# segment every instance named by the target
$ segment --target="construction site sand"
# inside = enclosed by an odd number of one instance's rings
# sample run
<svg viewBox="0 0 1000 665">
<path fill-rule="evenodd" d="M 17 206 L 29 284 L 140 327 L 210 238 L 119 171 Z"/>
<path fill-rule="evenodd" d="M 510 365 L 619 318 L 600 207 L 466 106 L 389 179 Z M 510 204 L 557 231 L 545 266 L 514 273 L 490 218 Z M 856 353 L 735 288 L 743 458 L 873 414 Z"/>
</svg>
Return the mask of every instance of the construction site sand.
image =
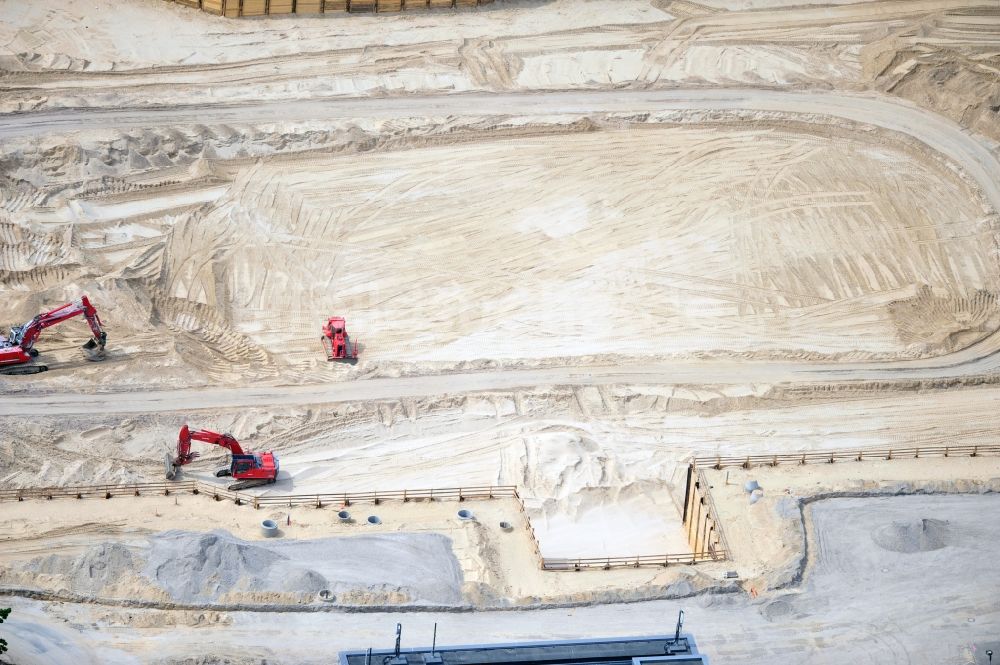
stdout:
<svg viewBox="0 0 1000 665">
<path fill-rule="evenodd" d="M 443 138 L 346 156 L 194 163 L 180 186 L 172 179 L 127 185 L 123 197 L 55 194 L 43 207 L 10 201 L 6 283 L 33 294 L 8 303 L 9 316 L 24 316 L 87 289 L 113 334 L 109 362 L 99 366 L 81 362 L 68 342 L 71 325 L 48 335 L 42 352 L 65 370 L 31 380 L 38 387 L 95 381 L 105 385 L 231 383 L 253 380 L 320 381 L 363 375 L 385 367 L 441 368 L 478 361 L 536 363 L 547 359 L 598 358 L 611 354 L 653 357 L 732 354 L 795 358 L 919 357 L 961 349 L 997 329 L 997 272 L 992 231 L 997 215 L 954 165 L 900 137 L 839 129 L 836 125 L 735 117 L 677 126 L 645 122 L 598 130 L 588 122 L 532 127 L 526 136 L 496 140 L 489 131 L 468 131 L 461 141 Z M 327 313 L 349 314 L 349 329 L 361 346 L 362 365 L 332 367 L 322 359 L 318 326 Z M 142 201 L 168 200 L 151 209 Z"/>
<path fill-rule="evenodd" d="M 341 379 L 382 371 L 433 371 L 465 359 L 473 343 L 490 344 L 510 363 L 543 363 L 554 354 L 594 353 L 587 344 L 647 355 L 652 347 L 687 353 L 719 350 L 751 356 L 812 357 L 822 353 L 911 358 L 960 348 L 995 329 L 995 211 L 982 206 L 962 169 L 900 136 L 827 119 L 744 115 L 677 127 L 609 127 L 604 118 L 535 135 L 513 136 L 486 119 L 476 137 L 449 145 L 401 139 L 396 127 L 360 118 L 340 135 L 321 123 L 271 127 L 156 127 L 4 144 L 0 204 L 5 322 L 22 320 L 85 289 L 94 293 L 116 336 L 110 362 L 95 367 L 76 359 L 83 327 L 68 326 L 44 338 L 43 354 L 58 370 L 32 380 L 27 390 L 80 390 Z M 996 15 L 977 2 L 870 2 L 834 7 L 718 12 L 692 2 L 506 2 L 484 12 L 227 22 L 153 0 L 46 5 L 0 1 L 3 110 L 226 103 L 416 92 L 726 85 L 881 92 L 935 110 L 986 136 L 997 137 Z M 675 539 L 678 518 L 664 481 L 675 485 L 689 453 L 829 448 L 870 443 L 991 439 L 994 390 L 879 394 L 880 386 L 861 386 L 826 399 L 818 386 L 768 401 L 769 385 L 732 389 L 595 387 L 456 398 L 198 414 L 203 423 L 280 452 L 287 487 L 343 489 L 501 481 L 523 485 L 548 555 L 661 551 Z M 169 613 L 109 617 L 109 611 L 46 604 L 46 615 L 18 600 L 25 640 L 17 662 L 197 660 L 221 650 L 277 660 L 275 645 L 296 641 L 295 663 L 326 656 L 346 634 L 384 644 L 399 615 L 331 617 L 330 623 L 238 614 L 233 632 L 205 631 L 178 644 L 173 626 L 225 624 L 233 618 Z M 947 583 L 944 624 L 914 613 L 913 592 L 891 589 L 893 625 L 874 615 L 859 641 L 855 614 L 818 622 L 791 599 L 754 613 L 744 604 L 705 599 L 692 616 L 719 640 L 714 655 L 762 661 L 851 639 L 890 660 L 913 655 L 881 635 L 909 636 L 937 664 L 972 611 L 981 619 L 972 635 L 997 634 L 995 610 L 969 582 L 995 573 L 980 553 L 949 578 L 940 559 L 913 580 Z M 127 417 L 6 418 L 0 425 L 0 482 L 10 485 L 152 479 L 185 414 Z M 350 305 L 384 308 L 391 316 L 359 315 L 356 333 L 375 364 L 333 369 L 320 360 L 310 297 L 325 298 L 350 275 L 299 257 L 329 237 L 288 232 L 317 224 L 344 199 L 374 215 L 358 233 L 386 257 L 381 267 L 350 253 L 350 270 L 390 289 L 382 300 Z M 482 639 L 660 632 L 676 604 L 639 610 L 612 605 L 565 617 L 473 615 L 452 619 Z M 440 246 L 454 211 L 486 218 L 485 251 L 495 264 L 521 271 L 520 280 L 469 259 L 467 247 Z M 589 603 L 637 598 L 630 586 L 669 584 L 665 579 L 589 578 L 597 590 L 559 581 L 552 597 Z M 356 156 L 308 155 L 297 162 L 229 159 L 336 145 L 334 151 L 379 144 L 362 162 L 381 169 L 389 159 L 406 167 L 383 183 L 358 170 Z M 392 268 L 413 266 L 407 234 L 385 234 L 391 220 L 406 230 L 428 237 L 418 248 L 446 267 L 461 266 L 463 277 L 419 273 L 412 284 Z M 924 519 L 946 521 L 949 514 L 917 510 L 871 525 L 895 547 L 920 542 Z M 484 296 L 508 308 L 504 327 L 476 328 Z M 214 280 L 187 257 L 214 245 L 224 279 Z M 608 200 L 631 195 L 618 209 L 637 219 L 646 208 L 658 215 L 633 228 L 618 224 Z M 857 603 L 838 576 L 816 604 Z M 144 632 L 75 631 L 96 621 L 154 627 Z M 702 230 L 724 246 L 688 265 L 682 256 L 700 249 Z M 390 197 L 392 220 L 365 206 L 384 189 Z M 655 314 L 665 308 L 684 323 L 666 337 Z M 604 220 L 627 233 L 624 242 L 578 220 Z M 756 227 L 713 223 L 763 210 Z M 505 211 L 501 197 L 536 213 L 534 223 Z M 654 194 L 627 179 L 630 173 L 662 184 Z M 579 317 L 623 325 L 618 338 Z M 694 271 L 640 272 L 679 260 Z M 525 269 L 515 261 L 520 251 L 546 257 Z M 546 180 L 575 196 L 550 201 Z M 282 311 L 281 321 L 264 320 L 260 303 Z M 669 159 L 682 166 L 671 177 L 657 171 Z M 783 163 L 767 183 L 751 176 Z M 266 280 L 254 267 L 273 253 Z M 205 521 L 206 530 L 228 522 L 221 513 Z M 456 184 L 479 194 L 475 200 L 454 194 Z M 26 384 L 6 380 L 2 389 L 23 392 Z M 683 337 L 687 325 L 715 333 Z M 476 567 L 459 555 L 466 581 Z M 509 152 L 525 151 L 525 173 Z M 216 457 L 191 474 L 207 477 Z M 282 185 L 266 199 L 268 179 Z M 606 294 L 636 310 L 614 307 Z M 658 219 L 674 220 L 661 234 Z"/>
<path fill-rule="evenodd" d="M 914 496 L 820 501 L 811 507 L 810 550 L 816 555 L 801 583 L 783 592 L 764 592 L 754 600 L 745 594 L 710 595 L 685 600 L 544 610 L 441 614 L 413 613 L 301 613 L 281 615 L 250 612 L 218 613 L 200 618 L 190 614 L 136 610 L 109 612 L 108 608 L 74 604 L 44 604 L 19 600 L 9 626 L 25 638 L 13 644 L 10 656 L 23 665 L 76 665 L 81 657 L 105 663 L 208 663 L 205 653 L 225 653 L 231 662 L 240 664 L 283 663 L 302 665 L 328 663 L 334 651 L 391 645 L 397 621 L 404 625 L 403 647 L 429 646 L 434 622 L 439 645 L 468 644 L 472 638 L 492 642 L 608 636 L 670 634 L 679 608 L 686 612 L 685 628 L 697 637 L 700 650 L 715 661 L 766 663 L 805 658 L 810 662 L 856 662 L 973 663 L 1000 630 L 1000 619 L 995 600 L 996 559 L 991 554 L 999 532 L 995 495 L 978 496 Z M 902 553 L 879 548 L 871 536 L 896 523 L 915 523 L 926 519 L 949 523 L 948 545 L 937 550 Z M 170 620 L 190 621 L 181 640 Z M 163 628 L 147 627 L 162 621 Z"/>
<path fill-rule="evenodd" d="M 340 521 L 338 506 L 253 509 L 204 496 L 178 495 L 167 497 L 145 496 L 140 499 L 28 501 L 3 504 L 7 534 L 0 560 L 0 587 L 69 600 L 95 600 L 101 604 L 171 608 L 253 608 L 276 611 L 296 605 L 322 611 L 337 608 L 418 607 L 458 608 L 601 602 L 687 595 L 712 583 L 703 571 L 680 567 L 614 570 L 597 575 L 555 574 L 542 571 L 526 523 L 513 500 L 358 504 L 344 508 L 352 514 L 351 522 Z M 265 517 L 279 524 L 280 540 L 262 539 L 259 526 Z M 471 511 L 474 520 L 460 520 L 456 514 L 460 508 Z M 367 524 L 368 514 L 382 519 L 378 527 Z M 323 589 L 332 592 L 328 599 L 318 596 Z M 686 552 L 683 540 L 673 552 Z"/>
<path fill-rule="evenodd" d="M 803 569 L 803 557 L 814 555 L 805 548 L 804 533 L 823 497 L 842 496 L 884 497 L 899 494 L 959 493 L 978 494 L 1000 492 L 1000 459 L 992 457 L 935 458 L 826 464 L 766 466 L 705 471 L 733 559 L 733 567 L 758 591 L 795 584 Z M 935 549 L 947 539 L 948 526 L 918 519 L 889 521 L 871 533 L 874 544 L 888 551 L 908 553 Z M 752 504 L 744 486 L 754 479 L 763 489 L 763 495 Z M 872 498 L 872 507 L 883 505 L 884 499 Z"/>
<path fill-rule="evenodd" d="M 321 590 L 330 592 L 330 599 L 353 604 L 453 605 L 462 602 L 462 575 L 447 538 L 432 534 L 393 534 L 291 541 L 283 543 L 242 541 L 219 529 L 205 534 L 171 530 L 153 534 L 142 541 L 108 542 L 87 546 L 80 554 L 50 554 L 34 558 L 16 567 L 7 584 L 30 580 L 31 586 L 58 590 L 85 597 L 115 599 L 123 603 L 139 600 L 153 600 L 181 606 L 270 602 L 274 604 L 315 602 Z"/>
<path fill-rule="evenodd" d="M 1000 87 L 997 83 L 998 21 L 992 0 L 940 0 L 825 3 L 748 0 L 706 3 L 654 0 L 555 0 L 543 2 L 500 1 L 478 11 L 418 12 L 373 16 L 282 17 L 234 22 L 153 0 L 134 0 L 125 5 L 109 0 L 48 5 L 8 0 L 0 5 L 0 65 L 11 72 L 3 84 L 3 110 L 23 110 L 58 107 L 172 105 L 185 100 L 198 104 L 273 99 L 481 90 L 544 90 L 611 86 L 654 87 L 729 85 L 879 90 L 917 102 L 994 138 L 1000 137 Z M 153 23 L 164 29 L 149 33 Z"/>
<path fill-rule="evenodd" d="M 545 556 L 618 556 L 685 551 L 679 504 L 688 457 L 871 447 L 991 444 L 1000 416 L 990 407 L 999 395 L 996 387 L 873 393 L 871 387 L 858 386 L 839 395 L 820 389 L 699 389 L 622 386 L 536 390 L 431 399 L 274 410 L 263 409 L 129 417 L 92 415 L 2 422 L 4 436 L 0 443 L 0 482 L 7 487 L 158 481 L 163 477 L 163 454 L 175 445 L 178 427 L 184 422 L 231 432 L 251 450 L 272 450 L 280 457 L 282 473 L 270 494 L 307 494 L 313 492 L 393 490 L 472 485 L 517 485 L 525 498 Z M 225 464 L 224 452 L 202 447 L 204 458 L 185 468 L 182 477 L 214 482 L 213 470 Z M 211 523 L 234 529 L 219 513 Z"/>
</svg>

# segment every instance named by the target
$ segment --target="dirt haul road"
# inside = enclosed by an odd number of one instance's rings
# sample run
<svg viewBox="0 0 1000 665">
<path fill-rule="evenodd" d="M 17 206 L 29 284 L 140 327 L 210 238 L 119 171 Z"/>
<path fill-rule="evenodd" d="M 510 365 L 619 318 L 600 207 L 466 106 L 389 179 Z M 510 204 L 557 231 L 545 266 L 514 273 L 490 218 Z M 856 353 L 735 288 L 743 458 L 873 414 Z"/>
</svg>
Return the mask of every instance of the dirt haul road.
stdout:
<svg viewBox="0 0 1000 665">
<path fill-rule="evenodd" d="M 132 110 L 55 112 L 7 116 L 0 125 L 0 138 L 94 129 L 193 124 L 206 121 L 209 112 L 214 123 L 262 123 L 280 120 L 353 117 L 426 117 L 471 115 L 574 114 L 681 110 L 778 112 L 842 118 L 905 134 L 916 139 L 961 166 L 996 210 L 1000 208 L 1000 148 L 984 138 L 973 136 L 949 120 L 906 103 L 881 97 L 835 94 L 721 89 L 715 90 L 652 92 L 630 91 L 492 95 L 487 94 L 255 104 L 194 109 L 185 107 Z M 952 378 L 993 372 L 999 364 L 1000 337 L 993 335 L 960 351 L 935 358 L 905 361 L 840 363 L 693 361 L 607 367 L 565 367 L 371 379 L 321 385 L 202 389 L 82 395 L 74 394 L 6 398 L 0 408 L 0 416 L 91 412 L 126 413 L 333 402 L 363 399 L 383 399 L 516 388 L 543 385 L 673 384 L 728 384 Z"/>
</svg>

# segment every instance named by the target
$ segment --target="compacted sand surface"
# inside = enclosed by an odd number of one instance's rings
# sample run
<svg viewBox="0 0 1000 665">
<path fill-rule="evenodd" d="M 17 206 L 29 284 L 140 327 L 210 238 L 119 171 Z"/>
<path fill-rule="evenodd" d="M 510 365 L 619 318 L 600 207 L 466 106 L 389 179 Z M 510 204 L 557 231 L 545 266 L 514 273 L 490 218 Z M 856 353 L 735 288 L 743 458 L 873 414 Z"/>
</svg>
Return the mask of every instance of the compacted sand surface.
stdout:
<svg viewBox="0 0 1000 665">
<path fill-rule="evenodd" d="M 990 549 L 998 536 L 995 495 L 979 496 L 909 496 L 878 499 L 833 499 L 813 504 L 809 546 L 815 557 L 802 583 L 789 590 L 765 594 L 753 600 L 744 593 L 702 596 L 685 600 L 542 610 L 447 614 L 403 613 L 298 613 L 278 615 L 255 612 L 165 612 L 19 600 L 11 626 L 26 638 L 16 653 L 24 663 L 71 663 L 82 655 L 109 663 L 192 662 L 207 652 L 239 650 L 238 663 L 285 662 L 325 664 L 336 650 L 392 642 L 396 622 L 404 622 L 404 645 L 428 645 L 433 622 L 439 622 L 438 644 L 465 644 L 471 636 L 490 641 L 572 638 L 581 635 L 667 634 L 679 608 L 685 609 L 687 626 L 697 629 L 700 648 L 713 659 L 739 659 L 755 663 L 803 657 L 819 662 L 852 661 L 934 663 L 973 663 L 1000 630 L 1000 615 L 994 597 L 997 566 Z M 919 524 L 926 520 L 948 524 L 944 547 L 902 553 L 877 545 L 875 535 L 898 524 Z M 175 629 L 184 625 L 185 639 L 177 642 Z M 941 569 L 962 570 L 961 574 L 942 575 Z M 95 631 L 74 627 L 83 624 L 97 626 Z"/>
<path fill-rule="evenodd" d="M 446 643 L 670 632 L 677 608 L 710 657 L 745 662 L 845 662 L 980 663 L 985 641 L 999 633 L 989 542 L 995 542 L 995 457 L 952 458 L 935 469 L 901 461 L 773 469 L 757 505 L 718 472 L 709 475 L 732 546 L 729 560 L 697 565 L 543 572 L 539 556 L 568 559 L 691 553 L 681 518 L 687 466 L 693 456 L 889 447 L 990 446 L 996 430 L 1000 272 L 1000 16 L 993 0 L 703 0 L 500 0 L 480 9 L 226 20 L 161 0 L 0 1 L 0 320 L 5 330 L 87 292 L 97 306 L 110 338 L 105 362 L 87 362 L 78 351 L 89 333 L 79 320 L 46 330 L 36 346 L 50 372 L 29 377 L 0 376 L 0 489 L 160 481 L 181 424 L 234 434 L 249 450 L 277 453 L 282 472 L 260 495 L 516 485 L 526 511 L 513 499 L 254 508 L 191 494 L 3 502 L 0 585 L 15 613 L 0 629 L 15 663 L 329 663 L 338 648 L 388 645 L 397 620 L 427 636 L 436 620 Z M 323 320 L 345 315 L 358 362 L 327 363 L 318 338 Z M 197 443 L 202 455 L 180 477 L 218 484 L 226 452 Z M 868 494 L 948 491 L 983 496 L 861 497 L 813 501 L 821 489 Z M 260 537 L 262 518 L 280 523 L 277 541 Z M 731 469 L 741 483 L 757 472 Z"/>
</svg>

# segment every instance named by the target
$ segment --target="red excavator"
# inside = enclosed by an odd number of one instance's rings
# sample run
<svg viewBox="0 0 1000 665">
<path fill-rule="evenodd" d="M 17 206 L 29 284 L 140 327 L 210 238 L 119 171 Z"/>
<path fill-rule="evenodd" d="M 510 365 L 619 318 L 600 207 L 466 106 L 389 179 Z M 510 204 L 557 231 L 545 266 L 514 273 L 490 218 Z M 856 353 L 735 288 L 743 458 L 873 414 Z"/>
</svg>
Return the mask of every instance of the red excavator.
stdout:
<svg viewBox="0 0 1000 665">
<path fill-rule="evenodd" d="M 356 342 L 352 344 L 347 332 L 345 319 L 341 317 L 330 317 L 327 322 L 322 328 L 322 342 L 327 354 L 328 361 L 343 360 L 355 360 L 358 356 L 358 346 Z"/>
<path fill-rule="evenodd" d="M 66 320 L 80 315 L 84 316 L 94 337 L 82 346 L 91 361 L 104 359 L 107 335 L 103 329 L 96 310 L 91 304 L 88 298 L 85 294 L 79 300 L 69 303 L 49 312 L 36 316 L 30 321 L 20 326 L 12 326 L 7 337 L 0 334 L 0 374 L 17 375 L 27 375 L 48 371 L 47 366 L 30 362 L 40 354 L 33 346 L 43 330 Z"/>
<path fill-rule="evenodd" d="M 216 477 L 231 476 L 240 482 L 229 485 L 228 490 L 240 490 L 256 486 L 274 483 L 277 477 L 279 466 L 277 457 L 271 452 L 258 453 L 244 452 L 236 439 L 230 434 L 221 434 L 205 430 L 191 431 L 186 423 L 180 430 L 177 447 L 177 456 L 173 459 L 168 452 L 166 459 L 166 478 L 172 480 L 176 475 L 179 467 L 187 464 L 199 457 L 201 453 L 191 451 L 191 441 L 198 441 L 223 447 L 231 452 L 231 466 L 215 471 Z"/>
</svg>

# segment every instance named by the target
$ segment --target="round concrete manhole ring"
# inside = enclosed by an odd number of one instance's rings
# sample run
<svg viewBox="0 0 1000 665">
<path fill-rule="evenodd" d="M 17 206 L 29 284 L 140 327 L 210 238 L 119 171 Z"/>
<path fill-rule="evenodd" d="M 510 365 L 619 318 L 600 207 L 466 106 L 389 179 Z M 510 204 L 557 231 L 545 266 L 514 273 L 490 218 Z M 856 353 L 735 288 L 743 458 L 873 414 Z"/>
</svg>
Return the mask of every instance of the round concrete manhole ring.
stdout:
<svg viewBox="0 0 1000 665">
<path fill-rule="evenodd" d="M 264 537 L 274 537 L 278 535 L 278 527 L 277 523 L 273 520 L 268 519 L 261 522 L 261 532 Z"/>
</svg>

